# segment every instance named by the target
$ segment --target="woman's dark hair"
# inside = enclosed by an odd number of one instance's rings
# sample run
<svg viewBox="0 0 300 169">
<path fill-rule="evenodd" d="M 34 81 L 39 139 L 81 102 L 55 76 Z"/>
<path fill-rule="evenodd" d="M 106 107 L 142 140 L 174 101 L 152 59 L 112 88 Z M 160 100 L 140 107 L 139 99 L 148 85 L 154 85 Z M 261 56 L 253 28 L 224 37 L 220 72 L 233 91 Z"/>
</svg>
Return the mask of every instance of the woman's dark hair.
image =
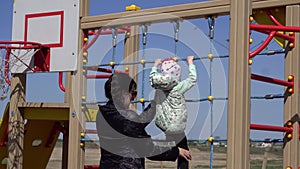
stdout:
<svg viewBox="0 0 300 169">
<path fill-rule="evenodd" d="M 106 82 L 104 87 L 105 91 L 105 95 L 109 100 L 114 102 L 118 102 L 122 101 L 120 95 L 121 97 L 122 92 L 129 92 L 136 91 L 137 85 L 135 81 L 128 75 L 123 73 L 114 73 Z"/>
</svg>

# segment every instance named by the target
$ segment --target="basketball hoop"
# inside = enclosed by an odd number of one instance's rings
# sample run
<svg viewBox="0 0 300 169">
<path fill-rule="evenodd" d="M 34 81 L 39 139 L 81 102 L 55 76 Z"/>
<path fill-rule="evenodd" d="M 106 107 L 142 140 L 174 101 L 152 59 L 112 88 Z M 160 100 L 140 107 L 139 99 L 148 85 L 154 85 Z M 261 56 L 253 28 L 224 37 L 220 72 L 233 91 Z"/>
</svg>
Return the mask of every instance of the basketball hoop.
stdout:
<svg viewBox="0 0 300 169">
<path fill-rule="evenodd" d="M 0 99 L 7 96 L 8 89 L 7 89 L 10 84 L 10 74 L 13 73 L 39 72 L 49 71 L 50 53 L 50 48 L 39 43 L 34 42 L 16 41 L 0 41 L 1 58 L 0 65 Z"/>
</svg>

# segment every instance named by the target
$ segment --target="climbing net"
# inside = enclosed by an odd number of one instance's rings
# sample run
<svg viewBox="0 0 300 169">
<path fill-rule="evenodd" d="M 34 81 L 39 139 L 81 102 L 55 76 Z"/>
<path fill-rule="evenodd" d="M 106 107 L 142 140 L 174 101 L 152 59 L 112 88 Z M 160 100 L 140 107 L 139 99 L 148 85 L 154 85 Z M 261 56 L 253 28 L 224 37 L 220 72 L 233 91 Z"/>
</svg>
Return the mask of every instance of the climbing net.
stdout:
<svg viewBox="0 0 300 169">
<path fill-rule="evenodd" d="M 206 142 L 210 143 L 210 168 L 213 168 L 213 164 L 214 142 L 221 140 L 214 140 L 214 118 L 215 114 L 213 111 L 214 101 L 219 100 L 225 101 L 229 99 L 226 97 L 214 97 L 213 88 L 213 69 L 213 60 L 216 58 L 229 58 L 229 55 L 213 55 L 214 36 L 215 18 L 213 17 L 209 17 L 208 20 L 210 45 L 210 53 L 206 56 L 195 56 L 194 60 L 209 60 L 209 94 L 206 98 L 190 99 L 186 99 L 186 102 L 203 102 L 208 101 L 210 105 L 210 109 L 209 113 L 210 119 L 210 135 L 207 139 Z M 112 61 L 108 63 L 96 65 L 84 65 L 84 69 L 91 70 L 97 68 L 98 71 L 106 72 L 112 74 L 117 71 L 123 72 L 115 69 L 115 66 L 124 65 L 133 65 L 142 64 L 141 85 L 141 93 L 140 98 L 132 103 L 141 103 L 143 108 L 145 103 L 150 101 L 145 99 L 145 84 L 146 64 L 152 64 L 155 62 L 152 60 L 146 60 L 146 50 L 148 30 L 148 25 L 142 25 L 142 44 L 143 46 L 140 61 L 134 62 L 119 63 L 115 63 L 115 57 L 116 53 L 115 49 L 116 45 L 115 41 L 117 37 L 117 32 L 120 31 L 113 28 L 111 32 L 113 36 L 113 54 Z M 281 80 L 262 76 L 258 75 L 252 74 L 250 79 L 286 86 L 291 90 L 293 86 L 292 78 L 289 77 L 288 81 Z M 285 49 L 275 50 L 264 50 L 267 44 L 263 42 L 261 47 L 254 51 L 249 53 L 249 59 L 253 58 L 254 56 L 261 55 L 270 55 L 281 54 L 285 53 Z M 250 128 L 256 130 L 269 130 L 285 132 L 289 132 L 292 130 L 287 127 L 281 127 L 275 126 L 272 127 L 264 125 L 257 125 L 251 124 Z M 181 59 L 177 57 L 178 52 L 179 30 L 179 22 L 174 22 L 174 40 L 175 44 L 174 51 L 174 59 L 178 61 L 185 61 L 185 59 Z M 284 94 L 268 94 L 264 96 L 251 96 L 251 99 L 280 99 L 284 98 Z M 98 102 L 84 102 L 85 105 L 90 104 L 101 104 L 107 101 L 100 101 Z M 111 66 L 112 70 L 106 69 L 100 68 L 100 67 Z M 86 77 L 91 79 L 96 78 L 96 76 L 88 75 Z M 249 60 L 249 66 L 252 64 L 252 60 Z M 253 29 L 257 29 L 255 26 L 251 25 Z M 109 76 L 101 76 L 101 78 L 106 78 Z M 292 37 L 287 37 L 289 41 Z M 126 70 L 124 73 L 128 73 Z M 282 37 L 282 35 L 278 35 Z"/>
</svg>

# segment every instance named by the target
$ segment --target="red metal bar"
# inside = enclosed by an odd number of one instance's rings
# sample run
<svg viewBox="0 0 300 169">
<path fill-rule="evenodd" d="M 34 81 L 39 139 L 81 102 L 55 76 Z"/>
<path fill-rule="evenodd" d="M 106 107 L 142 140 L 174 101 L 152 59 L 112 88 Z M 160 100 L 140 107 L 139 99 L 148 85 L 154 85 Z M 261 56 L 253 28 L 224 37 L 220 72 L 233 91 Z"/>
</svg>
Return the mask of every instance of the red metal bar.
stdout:
<svg viewBox="0 0 300 169">
<path fill-rule="evenodd" d="M 120 29 L 122 29 L 128 31 L 132 30 L 131 29 L 131 26 L 125 26 Z"/>
<path fill-rule="evenodd" d="M 106 31 L 101 31 L 100 33 L 101 35 L 112 34 L 112 30 L 104 30 Z M 124 33 L 127 31 L 125 30 L 121 29 L 116 32 L 118 33 Z"/>
<path fill-rule="evenodd" d="M 6 83 L 7 83 L 10 87 L 11 83 L 9 79 L 9 58 L 11 51 L 12 50 L 8 49 L 7 50 L 5 58 L 5 67 L 4 74 Z"/>
<path fill-rule="evenodd" d="M 130 27 L 123 27 L 120 29 L 118 29 L 117 33 L 125 33 L 126 31 L 130 31 Z M 112 34 L 112 30 L 102 30 L 100 33 L 101 35 Z M 88 35 L 94 35 L 97 33 L 94 31 L 90 31 L 89 30 Z"/>
<path fill-rule="evenodd" d="M 83 52 L 84 52 L 90 47 L 91 47 L 98 38 L 100 34 L 101 30 L 102 29 L 98 29 L 98 30 L 99 31 L 95 32 L 94 36 L 95 35 L 91 41 L 83 46 Z"/>
<path fill-rule="evenodd" d="M 263 30 L 278 31 L 294 32 L 300 32 L 300 27 L 289 26 L 285 26 L 271 25 L 262 25 L 254 24 L 250 24 L 250 29 L 253 30 Z"/>
<path fill-rule="evenodd" d="M 279 26 L 282 26 L 282 24 L 278 21 L 277 20 L 271 13 L 270 11 L 266 11 L 266 13 L 270 19 L 273 23 Z"/>
<path fill-rule="evenodd" d="M 105 74 L 103 75 L 87 75 L 87 79 L 101 79 L 108 78 L 112 75 L 110 74 Z"/>
<path fill-rule="evenodd" d="M 85 164 L 84 169 L 100 169 L 100 165 L 86 165 Z"/>
<path fill-rule="evenodd" d="M 98 134 L 97 130 L 94 130 L 88 129 L 84 131 L 87 133 L 90 134 Z"/>
<path fill-rule="evenodd" d="M 23 41 L 15 41 L 7 40 L 5 41 L 0 41 L 0 48 L 11 49 L 38 49 L 42 47 L 43 45 L 39 43 L 35 42 Z M 22 46 L 6 46 L 9 45 L 13 45 L 11 44 L 20 45 L 24 45 Z"/>
<path fill-rule="evenodd" d="M 293 128 L 288 127 L 276 126 L 265 125 L 257 124 L 250 124 L 250 129 L 257 130 L 273 131 L 278 132 L 286 132 L 291 133 L 293 132 Z"/>
<path fill-rule="evenodd" d="M 97 71 L 101 72 L 112 73 L 113 72 L 112 69 L 104 68 L 97 68 Z M 113 71 L 117 72 L 121 72 L 122 71 L 116 70 Z"/>
<path fill-rule="evenodd" d="M 291 82 L 277 79 L 263 76 L 255 74 L 251 74 L 251 79 L 265 82 L 274 84 L 281 85 L 289 87 L 293 87 L 294 86 L 294 82 L 292 80 Z"/>
<path fill-rule="evenodd" d="M 275 37 L 277 37 L 282 38 L 289 41 L 294 41 L 294 37 L 292 36 L 288 36 L 290 35 L 283 34 L 279 32 L 277 32 L 275 33 Z M 269 34 L 272 32 L 268 30 L 257 30 L 257 31 L 262 33 Z"/>
<path fill-rule="evenodd" d="M 97 32 L 93 31 L 89 31 L 88 34 L 89 35 L 95 35 L 94 37 L 88 44 L 84 45 L 83 50 L 84 53 L 88 48 L 94 44 L 94 43 L 98 38 L 100 34 L 112 34 L 112 30 L 107 30 L 103 31 L 102 29 L 98 29 L 98 31 Z M 118 29 L 117 33 L 125 33 L 125 32 L 130 30 L 130 27 L 123 27 L 122 29 Z"/>
<path fill-rule="evenodd" d="M 63 76 L 63 72 L 59 72 L 59 80 L 58 81 L 60 89 L 64 92 L 65 92 L 65 88 L 63 84 L 62 85 Z"/>
<path fill-rule="evenodd" d="M 272 31 L 262 45 L 260 46 L 254 51 L 249 54 L 249 58 L 251 58 L 255 56 L 261 52 L 270 42 L 273 38 L 276 32 L 277 31 Z"/>
<path fill-rule="evenodd" d="M 103 74 L 101 75 L 87 75 L 87 79 L 97 79 L 108 78 L 112 75 L 110 74 Z M 104 68 L 99 68 L 95 67 L 97 68 L 88 68 L 89 70 L 93 70 L 101 72 L 110 73 L 112 73 L 113 72 L 112 69 Z M 117 73 L 122 73 L 127 74 L 130 72 L 126 71 L 119 70 L 115 70 L 113 71 Z"/>
<path fill-rule="evenodd" d="M 286 39 L 287 40 L 291 43 L 294 43 L 295 39 L 294 35 L 290 36 L 285 35 L 281 34 L 278 32 L 276 31 L 283 31 L 296 32 L 300 32 L 300 27 L 289 26 L 285 26 L 280 23 L 271 13 L 270 11 L 266 11 L 266 13 L 270 19 L 275 25 L 264 25 L 254 24 L 250 24 L 250 29 L 253 30 L 267 34 L 269 34 L 269 35 L 265 42 L 257 49 L 253 52 L 249 54 L 249 58 L 251 58 L 255 56 L 259 53 L 267 46 L 274 36 Z"/>
</svg>

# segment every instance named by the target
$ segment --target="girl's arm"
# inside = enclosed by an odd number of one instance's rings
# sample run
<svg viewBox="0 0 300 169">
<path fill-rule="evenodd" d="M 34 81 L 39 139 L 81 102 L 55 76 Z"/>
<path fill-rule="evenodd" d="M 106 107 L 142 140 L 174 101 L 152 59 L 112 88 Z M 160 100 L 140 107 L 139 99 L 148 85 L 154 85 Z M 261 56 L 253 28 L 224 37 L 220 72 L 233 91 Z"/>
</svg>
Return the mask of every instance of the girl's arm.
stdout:
<svg viewBox="0 0 300 169">
<path fill-rule="evenodd" d="M 195 85 L 197 81 L 197 76 L 196 67 L 193 62 L 193 58 L 194 58 L 193 56 L 189 56 L 188 55 L 187 60 L 189 67 L 189 73 L 187 78 L 179 83 L 177 87 L 179 92 L 183 94 Z"/>
</svg>

